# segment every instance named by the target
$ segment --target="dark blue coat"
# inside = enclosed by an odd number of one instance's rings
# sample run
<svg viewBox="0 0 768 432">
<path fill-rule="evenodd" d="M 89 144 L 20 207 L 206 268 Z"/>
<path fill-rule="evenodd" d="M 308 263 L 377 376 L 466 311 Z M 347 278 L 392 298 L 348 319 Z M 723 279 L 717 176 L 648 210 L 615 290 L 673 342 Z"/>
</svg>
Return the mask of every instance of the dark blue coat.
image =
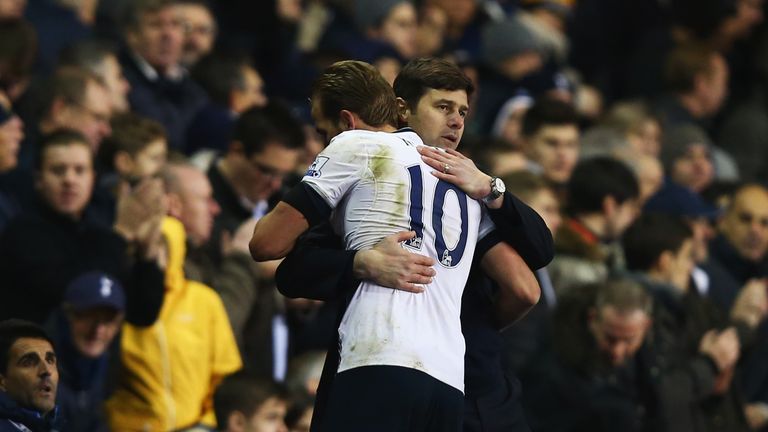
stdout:
<svg viewBox="0 0 768 432">
<path fill-rule="evenodd" d="M 183 150 L 186 143 L 186 132 L 198 112 L 207 103 L 207 96 L 200 86 L 186 76 L 177 81 L 173 81 L 160 77 L 153 81 L 143 74 L 130 54 L 122 52 L 120 59 L 124 74 L 131 86 L 128 98 L 132 111 L 160 122 L 166 129 L 169 147 L 175 150 Z"/>
<path fill-rule="evenodd" d="M 25 409 L 21 407 L 14 401 L 9 398 L 4 392 L 0 392 L 0 432 L 17 432 L 21 431 L 42 432 L 55 431 L 59 430 L 57 413 L 59 409 L 54 409 L 49 415 L 44 416 L 37 412 Z"/>
</svg>

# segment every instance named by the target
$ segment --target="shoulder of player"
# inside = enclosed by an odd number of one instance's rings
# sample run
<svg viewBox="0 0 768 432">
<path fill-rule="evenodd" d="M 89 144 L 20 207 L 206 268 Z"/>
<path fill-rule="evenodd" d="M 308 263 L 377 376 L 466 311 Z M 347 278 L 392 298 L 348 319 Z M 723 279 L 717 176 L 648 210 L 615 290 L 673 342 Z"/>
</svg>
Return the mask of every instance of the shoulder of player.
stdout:
<svg viewBox="0 0 768 432">
<path fill-rule="evenodd" d="M 423 144 L 416 134 L 404 134 L 363 130 L 352 130 L 343 132 L 338 135 L 331 140 L 325 152 L 338 152 L 375 153 L 375 148 L 397 146 L 404 144 L 413 146 Z"/>
</svg>

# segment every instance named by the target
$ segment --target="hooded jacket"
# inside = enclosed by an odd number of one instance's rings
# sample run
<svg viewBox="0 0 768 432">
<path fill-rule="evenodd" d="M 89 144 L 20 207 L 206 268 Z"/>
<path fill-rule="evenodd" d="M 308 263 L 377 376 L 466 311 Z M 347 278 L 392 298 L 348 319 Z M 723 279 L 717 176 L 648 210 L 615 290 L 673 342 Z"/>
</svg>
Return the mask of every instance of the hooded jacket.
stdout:
<svg viewBox="0 0 768 432">
<path fill-rule="evenodd" d="M 218 295 L 209 287 L 186 279 L 183 268 L 186 251 L 184 228 L 178 220 L 169 217 L 164 220 L 162 229 L 167 247 L 168 262 L 165 275 L 165 300 L 158 321 L 150 327 L 138 327 L 128 324 L 124 325 L 121 341 L 121 358 L 122 368 L 117 388 L 106 405 L 111 430 L 128 431 L 170 431 L 199 424 L 215 426 L 216 422 L 213 410 L 212 395 L 223 377 L 241 368 L 241 359 L 226 312 Z"/>
</svg>

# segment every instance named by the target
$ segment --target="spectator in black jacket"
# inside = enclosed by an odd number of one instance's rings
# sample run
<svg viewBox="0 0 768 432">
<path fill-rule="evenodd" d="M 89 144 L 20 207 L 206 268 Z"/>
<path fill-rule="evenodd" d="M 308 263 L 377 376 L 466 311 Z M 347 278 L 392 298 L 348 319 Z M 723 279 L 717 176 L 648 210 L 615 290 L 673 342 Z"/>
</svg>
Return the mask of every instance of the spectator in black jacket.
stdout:
<svg viewBox="0 0 768 432">
<path fill-rule="evenodd" d="M 553 348 L 533 361 L 530 381 L 536 385 L 527 386 L 524 395 L 526 414 L 533 430 L 567 432 L 585 431 L 596 432 L 654 430 L 652 424 L 653 400 L 646 397 L 651 389 L 648 371 L 641 350 L 651 324 L 652 299 L 642 286 L 627 279 L 612 279 L 605 282 L 579 287 L 562 295 L 553 319 Z"/>
<path fill-rule="evenodd" d="M 94 178 L 93 155 L 90 146 L 82 135 L 71 131 L 59 131 L 45 138 L 41 146 L 36 182 L 41 211 L 24 215 L 11 222 L 0 238 L 0 271 L 6 291 L 0 307 L 0 319 L 15 317 L 42 323 L 61 302 L 66 285 L 78 275 L 91 270 L 100 270 L 116 276 L 127 289 L 126 319 L 141 325 L 148 325 L 154 322 L 163 301 L 163 274 L 157 263 L 161 243 L 159 234 L 160 222 L 165 211 L 162 199 L 162 189 L 159 180 L 143 183 L 120 200 L 114 227 L 105 227 L 91 222 L 85 210 L 93 189 Z"/>
<path fill-rule="evenodd" d="M 124 73 L 131 86 L 128 98 L 132 110 L 157 121 L 167 128 L 170 149 L 182 150 L 185 143 L 185 134 L 194 117 L 207 101 L 204 91 L 190 78 L 188 73 L 181 64 L 184 38 L 184 29 L 173 0 L 139 0 L 131 3 L 124 32 L 128 48 L 120 57 Z"/>
<path fill-rule="evenodd" d="M 737 361 L 741 355 L 740 347 L 752 339 L 757 321 L 747 316 L 760 310 L 747 310 L 748 314 L 732 313 L 730 320 L 723 316 L 711 301 L 701 296 L 696 289 L 690 289 L 690 280 L 693 267 L 693 234 L 690 227 L 682 220 L 666 214 L 649 214 L 641 217 L 625 232 L 623 241 L 628 269 L 637 272 L 636 277 L 654 298 L 654 317 L 651 348 L 657 373 L 654 379 L 659 406 L 660 430 L 710 431 L 714 430 L 741 431 L 748 430 L 743 411 L 744 407 L 732 382 Z"/>
</svg>

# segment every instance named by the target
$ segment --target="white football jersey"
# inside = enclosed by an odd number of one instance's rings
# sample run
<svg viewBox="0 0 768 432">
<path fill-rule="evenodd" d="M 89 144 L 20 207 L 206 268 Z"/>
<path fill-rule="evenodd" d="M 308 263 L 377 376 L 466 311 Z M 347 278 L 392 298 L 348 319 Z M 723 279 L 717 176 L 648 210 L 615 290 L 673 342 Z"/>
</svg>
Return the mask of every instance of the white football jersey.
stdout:
<svg viewBox="0 0 768 432">
<path fill-rule="evenodd" d="M 347 249 L 367 249 L 376 245 L 382 238 L 400 231 L 415 230 L 418 236 L 404 244 L 407 249 L 433 258 L 439 263 L 435 266 L 437 274 L 423 293 L 415 294 L 383 287 L 364 281 L 356 292 L 342 320 L 339 328 L 341 361 L 339 371 L 370 365 L 391 365 L 418 369 L 463 392 L 464 371 L 464 344 L 460 322 L 461 297 L 471 266 L 477 239 L 494 229 L 490 219 L 484 216 L 484 206 L 469 197 L 456 186 L 439 180 L 431 174 L 432 169 L 422 161 L 416 147 L 424 144 L 410 129 L 391 133 L 354 130 L 337 135 L 313 163 L 302 181 L 308 184 L 333 208 L 332 221 L 335 229 L 343 238 Z"/>
</svg>

